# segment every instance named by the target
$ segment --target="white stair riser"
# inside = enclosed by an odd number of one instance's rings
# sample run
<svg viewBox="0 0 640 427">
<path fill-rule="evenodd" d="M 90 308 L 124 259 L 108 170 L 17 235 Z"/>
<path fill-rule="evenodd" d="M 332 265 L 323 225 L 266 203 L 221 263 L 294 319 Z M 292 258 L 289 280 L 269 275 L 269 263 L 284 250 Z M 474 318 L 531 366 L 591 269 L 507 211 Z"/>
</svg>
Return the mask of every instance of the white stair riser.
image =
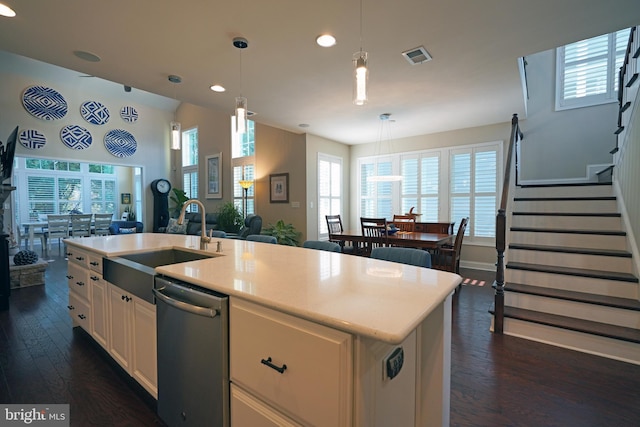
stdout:
<svg viewBox="0 0 640 427">
<path fill-rule="evenodd" d="M 573 276 L 542 272 L 531 271 L 515 269 L 505 269 L 505 281 L 510 282 L 559 289 L 625 298 L 638 299 L 638 283 L 633 283 L 585 277 Z"/>
<path fill-rule="evenodd" d="M 615 200 L 597 201 L 585 201 L 581 200 L 559 201 L 540 200 L 538 201 L 514 201 L 513 212 L 553 212 L 576 213 L 588 212 L 591 213 L 618 213 L 617 205 Z"/>
<path fill-rule="evenodd" d="M 628 273 L 632 273 L 632 265 L 631 258 L 609 256 L 591 255 L 568 253 L 527 250 L 513 249 L 509 249 L 509 261 L 539 265 L 565 267 L 617 272 Z"/>
<path fill-rule="evenodd" d="M 511 231 L 509 241 L 511 243 L 531 244 L 536 245 L 556 246 L 578 248 L 604 249 L 615 250 L 626 250 L 626 236 L 612 235 L 579 234 L 563 233 L 530 232 L 518 231 Z"/>
<path fill-rule="evenodd" d="M 513 215 L 511 225 L 511 227 L 525 227 L 548 228 L 559 229 L 582 230 L 622 231 L 622 222 L 620 217 L 592 217 L 570 216 L 523 215 Z"/>
<path fill-rule="evenodd" d="M 504 318 L 504 334 L 510 335 L 574 350 L 580 351 L 600 356 L 635 364 L 640 366 L 640 345 L 636 343 L 632 343 L 599 336 L 572 331 L 509 318 Z"/>
<path fill-rule="evenodd" d="M 607 197 L 613 195 L 613 188 L 609 185 L 600 185 L 596 186 L 580 186 L 558 187 L 535 187 L 527 188 L 517 187 L 515 193 L 515 197 Z"/>
<path fill-rule="evenodd" d="M 636 311 L 616 308 L 593 304 L 588 304 L 579 302 L 546 297 L 515 292 L 505 292 L 505 306 L 513 307 L 569 317 L 637 329 L 640 329 L 640 312 Z"/>
</svg>

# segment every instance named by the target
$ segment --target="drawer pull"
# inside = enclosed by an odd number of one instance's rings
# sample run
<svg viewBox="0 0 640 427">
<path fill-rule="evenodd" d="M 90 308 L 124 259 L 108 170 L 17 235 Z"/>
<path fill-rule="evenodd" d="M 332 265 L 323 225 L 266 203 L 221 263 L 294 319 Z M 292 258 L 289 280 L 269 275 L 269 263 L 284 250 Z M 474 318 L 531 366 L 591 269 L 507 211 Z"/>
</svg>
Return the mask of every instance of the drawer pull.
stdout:
<svg viewBox="0 0 640 427">
<path fill-rule="evenodd" d="M 74 306 L 70 305 L 67 306 L 69 310 L 73 310 L 76 308 Z"/>
<path fill-rule="evenodd" d="M 86 284 L 83 282 L 79 281 L 75 283 L 79 286 L 83 286 Z"/>
<path fill-rule="evenodd" d="M 86 319 L 86 316 L 82 314 L 79 314 L 78 317 L 82 320 Z"/>
<path fill-rule="evenodd" d="M 91 276 L 91 278 L 90 276 L 91 280 L 95 281 L 99 281 L 99 277 L 95 276 Z"/>
<path fill-rule="evenodd" d="M 72 277 L 74 276 L 70 275 L 65 276 L 70 280 L 74 278 Z"/>
<path fill-rule="evenodd" d="M 99 265 L 99 262 L 92 261 L 94 262 L 90 262 L 90 265 L 97 266 Z"/>
<path fill-rule="evenodd" d="M 271 363 L 272 361 L 271 357 L 268 357 L 266 360 L 264 359 L 261 360 L 261 363 L 277 371 L 282 374 L 287 368 L 286 364 L 283 364 L 281 368 Z"/>
</svg>

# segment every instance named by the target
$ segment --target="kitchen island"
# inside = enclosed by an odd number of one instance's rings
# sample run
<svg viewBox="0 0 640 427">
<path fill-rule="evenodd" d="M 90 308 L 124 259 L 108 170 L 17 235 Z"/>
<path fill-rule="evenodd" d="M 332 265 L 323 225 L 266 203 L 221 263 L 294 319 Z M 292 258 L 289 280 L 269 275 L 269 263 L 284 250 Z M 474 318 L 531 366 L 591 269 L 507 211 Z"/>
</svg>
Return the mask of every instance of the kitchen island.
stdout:
<svg viewBox="0 0 640 427">
<path fill-rule="evenodd" d="M 156 273 L 230 296 L 229 338 L 230 342 L 231 422 L 235 426 L 248 422 L 257 425 L 276 425 L 414 426 L 449 425 L 451 294 L 462 279 L 455 274 L 342 254 L 221 238 L 222 252 L 216 253 L 216 241 L 208 247 L 212 258 L 158 267 Z M 70 251 L 86 252 L 82 259 L 96 259 L 159 249 L 184 248 L 198 252 L 199 236 L 142 233 L 138 234 L 71 239 L 66 242 Z M 95 320 L 110 325 L 109 316 L 95 316 L 93 292 L 86 295 L 90 321 L 81 326 L 93 331 Z M 253 359 L 253 355 L 273 356 L 274 364 L 286 363 L 289 369 L 282 374 Z M 103 303 L 104 311 L 110 312 L 109 304 Z M 132 377 L 139 370 L 131 367 Z M 106 302 L 118 299 L 102 298 Z"/>
</svg>

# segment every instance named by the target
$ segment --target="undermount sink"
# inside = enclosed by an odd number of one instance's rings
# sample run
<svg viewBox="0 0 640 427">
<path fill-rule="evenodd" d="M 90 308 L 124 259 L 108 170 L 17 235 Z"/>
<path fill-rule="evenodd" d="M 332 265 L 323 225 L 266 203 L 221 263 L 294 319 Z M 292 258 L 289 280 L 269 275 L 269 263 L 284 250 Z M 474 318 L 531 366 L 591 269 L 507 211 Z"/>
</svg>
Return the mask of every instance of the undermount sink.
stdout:
<svg viewBox="0 0 640 427">
<path fill-rule="evenodd" d="M 154 298 L 152 290 L 154 286 L 155 268 L 161 266 L 170 265 L 216 257 L 211 253 L 204 253 L 172 248 L 135 253 L 116 257 L 103 258 L 103 276 L 105 280 L 153 304 Z"/>
</svg>

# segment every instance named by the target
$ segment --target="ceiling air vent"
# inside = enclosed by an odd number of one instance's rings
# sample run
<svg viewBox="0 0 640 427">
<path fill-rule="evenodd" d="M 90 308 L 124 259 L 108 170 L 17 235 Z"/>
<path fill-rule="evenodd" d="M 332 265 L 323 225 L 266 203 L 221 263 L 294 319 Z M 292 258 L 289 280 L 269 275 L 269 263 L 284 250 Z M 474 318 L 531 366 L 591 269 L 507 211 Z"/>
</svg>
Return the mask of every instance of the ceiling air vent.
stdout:
<svg viewBox="0 0 640 427">
<path fill-rule="evenodd" d="M 415 48 L 401 53 L 406 58 L 409 63 L 413 65 L 417 65 L 431 60 L 432 58 L 430 54 L 426 50 L 423 46 Z"/>
</svg>

